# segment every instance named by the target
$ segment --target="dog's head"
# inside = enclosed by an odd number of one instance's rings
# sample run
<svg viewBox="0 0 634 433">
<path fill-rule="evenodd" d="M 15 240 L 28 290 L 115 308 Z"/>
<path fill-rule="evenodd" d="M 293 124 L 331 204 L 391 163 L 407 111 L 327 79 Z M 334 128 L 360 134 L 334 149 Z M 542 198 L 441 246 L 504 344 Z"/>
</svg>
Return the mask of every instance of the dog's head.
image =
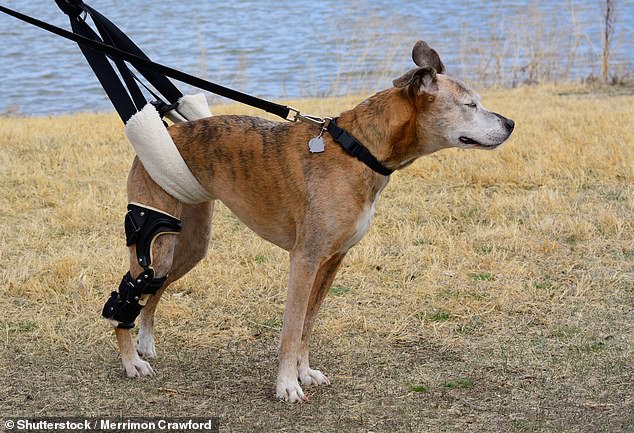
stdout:
<svg viewBox="0 0 634 433">
<path fill-rule="evenodd" d="M 445 67 L 437 52 L 424 41 L 418 41 L 413 48 L 412 57 L 418 67 L 411 70 L 393 81 L 394 86 L 403 89 L 417 108 L 417 135 L 421 141 L 420 145 L 431 151 L 449 147 L 491 149 L 498 147 L 509 138 L 514 128 L 514 122 L 510 119 L 488 110 L 481 104 L 479 95 L 457 80 L 445 74 Z"/>
</svg>

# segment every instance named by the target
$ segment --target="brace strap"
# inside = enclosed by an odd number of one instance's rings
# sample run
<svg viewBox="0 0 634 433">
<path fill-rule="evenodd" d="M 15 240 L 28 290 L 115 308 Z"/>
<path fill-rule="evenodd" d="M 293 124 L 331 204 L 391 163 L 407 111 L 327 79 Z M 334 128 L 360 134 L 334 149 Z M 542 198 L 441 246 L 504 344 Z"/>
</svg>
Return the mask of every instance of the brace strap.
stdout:
<svg viewBox="0 0 634 433">
<path fill-rule="evenodd" d="M 129 203 L 128 210 L 125 219 L 126 245 L 129 246 L 136 244 L 136 251 L 138 262 L 144 269 L 147 272 L 151 264 L 151 248 L 154 241 L 158 236 L 168 233 L 176 234 L 180 232 L 182 228 L 180 220 L 166 213 L 156 210 L 144 207 L 134 203 Z"/>
<path fill-rule="evenodd" d="M 158 289 L 165 283 L 167 276 L 160 278 L 154 278 L 154 272 L 151 268 L 143 272 L 134 280 L 129 272 L 124 276 L 119 286 L 118 291 L 113 291 L 104 306 L 102 312 L 102 316 L 107 318 L 115 327 L 129 329 L 134 327 L 134 322 L 141 310 L 145 305 L 142 298 L 144 294 L 155 294 Z"/>
</svg>

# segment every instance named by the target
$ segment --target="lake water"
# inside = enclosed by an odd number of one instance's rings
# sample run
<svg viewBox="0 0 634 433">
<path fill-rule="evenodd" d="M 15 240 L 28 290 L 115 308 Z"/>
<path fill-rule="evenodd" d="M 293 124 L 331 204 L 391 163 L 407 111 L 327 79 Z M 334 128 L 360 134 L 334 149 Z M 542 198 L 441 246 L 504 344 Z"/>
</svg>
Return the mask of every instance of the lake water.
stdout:
<svg viewBox="0 0 634 433">
<path fill-rule="evenodd" d="M 111 19 L 155 61 L 260 97 L 277 99 L 377 91 L 391 85 L 391 80 L 411 67 L 411 48 L 416 39 L 425 39 L 441 54 L 449 73 L 479 85 L 516 85 L 533 81 L 578 79 L 600 74 L 601 36 L 601 2 L 597 0 L 547 2 L 538 0 L 479 1 L 467 0 L 442 2 L 385 0 L 357 1 L 334 0 L 224 1 L 179 0 L 174 2 L 98 0 L 86 2 Z M 75 44 L 0 14 L 0 111 L 39 115 L 113 109 Z M 631 74 L 634 67 L 634 1 L 618 1 L 618 11 L 612 58 L 613 72 L 619 75 Z M 53 0 L 5 1 L 1 4 L 67 29 L 68 19 L 56 6 Z M 188 86 L 177 83 L 183 92 L 194 92 Z M 221 102 L 209 94 L 210 102 Z"/>
</svg>

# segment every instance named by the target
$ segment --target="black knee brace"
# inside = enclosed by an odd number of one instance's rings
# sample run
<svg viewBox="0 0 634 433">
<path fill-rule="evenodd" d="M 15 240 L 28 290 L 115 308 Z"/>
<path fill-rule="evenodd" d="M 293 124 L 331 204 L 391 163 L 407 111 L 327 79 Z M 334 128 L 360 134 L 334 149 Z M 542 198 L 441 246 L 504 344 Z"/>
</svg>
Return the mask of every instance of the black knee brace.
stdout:
<svg viewBox="0 0 634 433">
<path fill-rule="evenodd" d="M 145 270 L 134 280 L 129 272 L 122 278 L 118 291 L 113 291 L 110 297 L 103 307 L 102 316 L 108 319 L 119 328 L 132 328 L 136 318 L 145 304 L 141 302 L 144 294 L 155 294 L 162 286 L 166 280 L 168 275 L 157 279 L 151 266 L 151 248 L 154 241 L 159 235 L 169 233 L 178 234 L 181 230 L 180 220 L 168 214 L 134 204 L 129 204 L 125 220 L 126 246 L 136 245 L 136 253 L 138 262 Z"/>
</svg>

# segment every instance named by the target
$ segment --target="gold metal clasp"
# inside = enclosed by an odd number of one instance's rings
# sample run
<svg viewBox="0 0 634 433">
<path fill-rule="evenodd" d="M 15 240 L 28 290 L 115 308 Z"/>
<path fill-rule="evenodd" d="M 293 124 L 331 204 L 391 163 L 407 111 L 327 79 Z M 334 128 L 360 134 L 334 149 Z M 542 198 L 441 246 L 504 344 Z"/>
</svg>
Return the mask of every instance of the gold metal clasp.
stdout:
<svg viewBox="0 0 634 433">
<path fill-rule="evenodd" d="M 287 120 L 294 122 L 300 121 L 306 123 L 316 126 L 324 127 L 329 119 L 326 119 L 315 116 L 307 115 L 302 113 L 298 110 L 292 107 L 288 107 L 289 109 L 289 114 Z"/>
<path fill-rule="evenodd" d="M 300 111 L 292 107 L 288 107 L 289 111 L 288 115 L 286 119 L 287 120 L 292 122 L 296 122 L 298 119 L 299 114 L 300 116 Z"/>
</svg>

